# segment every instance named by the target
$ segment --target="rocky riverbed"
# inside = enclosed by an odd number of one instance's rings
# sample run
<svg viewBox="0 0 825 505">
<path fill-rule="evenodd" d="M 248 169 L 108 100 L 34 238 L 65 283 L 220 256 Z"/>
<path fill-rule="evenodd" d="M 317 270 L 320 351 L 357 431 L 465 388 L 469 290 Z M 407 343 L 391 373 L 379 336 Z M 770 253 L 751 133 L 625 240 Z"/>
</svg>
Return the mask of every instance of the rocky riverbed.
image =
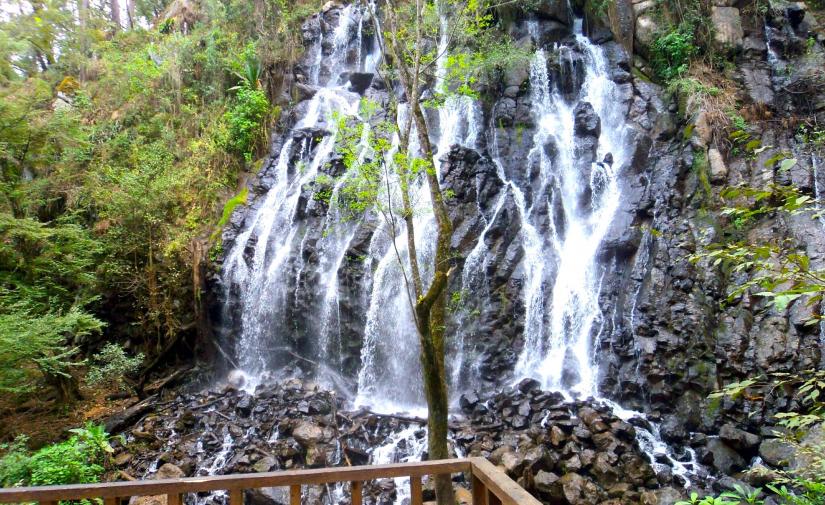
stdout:
<svg viewBox="0 0 825 505">
<path fill-rule="evenodd" d="M 288 469 L 383 463 L 426 459 L 426 433 L 424 420 L 400 415 L 385 415 L 347 408 L 348 401 L 312 382 L 293 379 L 260 385 L 254 394 L 227 385 L 193 393 L 170 393 L 139 404 L 132 419 L 112 418 L 112 426 L 125 436 L 126 444 L 117 443 L 113 461 L 123 477 L 147 478 L 275 471 Z M 705 465 L 682 463 L 691 473 L 680 476 L 671 459 L 690 461 L 689 450 L 675 448 L 667 455 L 640 444 L 639 433 L 649 433 L 655 426 L 639 417 L 623 419 L 600 401 L 567 401 L 558 393 L 541 391 L 535 382 L 527 379 L 515 387 L 485 397 L 466 393 L 451 420 L 451 446 L 456 457 L 485 456 L 545 503 L 588 504 L 607 503 L 672 503 L 690 488 L 705 491 L 725 489 L 738 481 L 722 472 L 733 472 L 745 466 L 745 457 L 759 449 L 759 437 L 729 427 L 718 437 L 693 436 L 690 443 Z M 387 479 L 366 484 L 365 499 L 368 503 L 403 503 L 408 494 L 407 482 Z M 310 486 L 304 488 L 304 503 L 336 503 L 344 499 L 348 490 L 342 487 Z M 265 505 L 289 502 L 281 489 L 248 492 L 247 503 Z M 213 495 L 187 498 L 202 503 L 223 503 L 225 496 Z M 458 487 L 467 486 L 463 476 L 454 477 Z M 782 450 L 778 445 L 766 452 Z"/>
</svg>

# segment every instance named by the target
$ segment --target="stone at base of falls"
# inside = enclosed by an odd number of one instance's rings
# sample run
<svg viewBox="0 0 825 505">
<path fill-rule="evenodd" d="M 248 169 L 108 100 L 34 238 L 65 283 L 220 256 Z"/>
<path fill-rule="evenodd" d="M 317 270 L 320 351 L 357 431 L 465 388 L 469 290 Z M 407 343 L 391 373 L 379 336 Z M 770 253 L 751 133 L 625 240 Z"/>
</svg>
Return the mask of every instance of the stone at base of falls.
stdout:
<svg viewBox="0 0 825 505">
<path fill-rule="evenodd" d="M 470 409 L 475 406 L 479 402 L 479 398 L 477 394 L 473 392 L 465 393 L 460 396 L 459 401 L 459 406 L 463 409 Z"/>
<path fill-rule="evenodd" d="M 729 423 L 722 426 L 719 433 L 720 439 L 728 444 L 739 452 L 755 454 L 761 441 L 759 436 L 740 429 Z"/>
<path fill-rule="evenodd" d="M 728 474 L 746 469 L 746 463 L 743 457 L 739 455 L 736 451 L 721 440 L 717 438 L 710 438 L 707 442 L 705 449 L 700 455 L 700 460 L 706 464 L 711 465 L 723 474 Z"/>
<path fill-rule="evenodd" d="M 350 86 L 350 90 L 356 93 L 363 95 L 365 91 L 369 88 L 373 81 L 374 73 L 354 72 L 349 74 L 348 78 Z"/>
<path fill-rule="evenodd" d="M 574 505 L 594 504 L 600 502 L 605 496 L 593 482 L 575 473 L 567 473 L 555 482 L 550 493 L 550 497 Z"/>
<path fill-rule="evenodd" d="M 292 434 L 293 438 L 304 447 L 310 447 L 315 445 L 323 438 L 324 432 L 322 428 L 316 425 L 306 421 L 302 421 L 293 429 Z"/>
<path fill-rule="evenodd" d="M 285 505 L 290 503 L 289 488 L 277 487 L 275 488 L 258 488 L 245 490 L 244 495 L 244 501 L 245 505 Z"/>
<path fill-rule="evenodd" d="M 184 472 L 177 466 L 169 463 L 165 463 L 160 467 L 154 477 L 155 480 L 172 479 L 185 477 Z M 129 501 L 129 505 L 168 505 L 168 497 L 165 495 L 143 496 L 134 496 Z"/>
<path fill-rule="evenodd" d="M 518 391 L 524 394 L 530 393 L 531 391 L 538 390 L 541 386 L 540 382 L 534 379 L 530 378 L 526 378 L 519 382 L 517 386 Z"/>
</svg>

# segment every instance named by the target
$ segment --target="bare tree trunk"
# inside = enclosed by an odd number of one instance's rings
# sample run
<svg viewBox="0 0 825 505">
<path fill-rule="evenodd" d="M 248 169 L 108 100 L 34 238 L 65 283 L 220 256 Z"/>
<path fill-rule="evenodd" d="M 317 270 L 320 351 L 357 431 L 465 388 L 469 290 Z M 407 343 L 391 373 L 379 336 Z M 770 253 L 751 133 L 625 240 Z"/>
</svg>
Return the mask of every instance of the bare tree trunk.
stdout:
<svg viewBox="0 0 825 505">
<path fill-rule="evenodd" d="M 80 39 L 81 52 L 84 57 L 80 62 L 79 79 L 82 82 L 86 81 L 87 77 L 86 64 L 86 59 L 89 55 L 89 41 L 87 32 L 88 28 L 89 14 L 89 0 L 78 0 L 79 33 Z"/>
<path fill-rule="evenodd" d="M 66 376 L 58 374 L 53 374 L 44 372 L 45 381 L 49 386 L 53 388 L 57 396 L 57 400 L 59 404 L 64 404 L 73 402 L 82 398 L 80 393 L 78 381 L 74 376 L 70 375 Z"/>
<path fill-rule="evenodd" d="M 113 23 L 115 32 L 119 31 L 122 27 L 120 13 L 120 5 L 119 0 L 110 0 L 110 14 L 111 22 Z"/>
<path fill-rule="evenodd" d="M 126 0 L 127 13 L 128 19 L 128 26 L 129 30 L 133 30 L 135 28 L 136 22 L 135 4 L 135 0 Z"/>
</svg>

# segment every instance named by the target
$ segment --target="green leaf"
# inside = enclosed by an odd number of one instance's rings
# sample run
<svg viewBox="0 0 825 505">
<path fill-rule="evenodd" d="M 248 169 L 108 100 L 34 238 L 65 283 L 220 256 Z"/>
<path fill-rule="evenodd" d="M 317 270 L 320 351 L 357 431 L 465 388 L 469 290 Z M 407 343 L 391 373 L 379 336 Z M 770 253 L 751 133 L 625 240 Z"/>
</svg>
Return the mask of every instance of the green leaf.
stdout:
<svg viewBox="0 0 825 505">
<path fill-rule="evenodd" d="M 794 158 L 789 158 L 784 160 L 780 163 L 779 170 L 780 172 L 784 172 L 789 170 L 794 167 L 797 163 L 797 160 Z"/>
</svg>

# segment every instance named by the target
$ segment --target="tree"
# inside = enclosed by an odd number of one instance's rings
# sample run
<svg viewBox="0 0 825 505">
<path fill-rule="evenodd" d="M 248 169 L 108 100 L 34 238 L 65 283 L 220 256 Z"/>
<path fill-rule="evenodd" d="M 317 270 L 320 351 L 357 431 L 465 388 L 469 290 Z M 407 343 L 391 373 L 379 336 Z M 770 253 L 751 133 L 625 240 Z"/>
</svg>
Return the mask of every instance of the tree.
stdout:
<svg viewBox="0 0 825 505">
<path fill-rule="evenodd" d="M 343 150 L 349 178 L 348 187 L 338 195 L 347 207 L 358 212 L 375 208 L 384 218 L 394 239 L 400 228 L 396 221 L 403 221 L 407 251 L 406 260 L 396 247 L 395 253 L 401 267 L 408 300 L 419 339 L 424 392 L 428 407 L 428 454 L 431 459 L 450 458 L 447 441 L 448 429 L 448 381 L 445 363 L 445 334 L 449 283 L 453 269 L 451 262 L 454 252 L 451 247 L 453 228 L 447 205 L 447 194 L 439 182 L 436 158 L 424 112 L 424 108 L 436 106 L 452 94 L 473 94 L 472 84 L 484 73 L 507 66 L 504 62 L 517 60 L 506 38 L 486 28 L 491 28 L 491 5 L 478 2 L 442 2 L 438 5 L 422 0 L 406 3 L 386 0 L 381 5 L 384 18 L 384 53 L 388 59 L 379 71 L 384 82 L 399 81 L 404 90 L 407 114 L 402 118 L 398 115 L 399 105 L 394 94 L 390 93 L 391 109 L 395 117 L 366 132 L 363 125 L 347 129 L 346 118 L 339 118 L 339 148 Z M 416 183 L 424 183 L 429 197 L 428 209 L 433 214 L 436 230 L 434 254 L 430 265 L 421 265 L 416 245 L 416 228 L 411 190 Z M 436 494 L 439 505 L 450 505 L 455 502 L 450 476 L 436 476 Z M 373 159 L 363 160 L 358 151 L 365 135 L 369 138 Z M 425 103 L 421 97 L 427 84 L 435 86 L 436 98 Z M 375 105 L 362 101 L 362 118 L 368 118 Z M 440 34 L 447 43 L 429 50 Z M 435 76 L 440 59 L 446 75 Z M 399 202 L 393 202 L 392 180 L 395 184 Z M 432 277 L 426 280 L 421 272 L 432 271 Z M 395 147 L 389 139 L 397 134 L 398 143 Z M 451 15 L 441 15 L 439 8 Z M 412 150 L 416 140 L 417 152 Z"/>
<path fill-rule="evenodd" d="M 121 19 L 120 6 L 119 0 L 110 0 L 110 11 L 111 21 L 115 32 L 119 31 L 122 27 Z"/>
<path fill-rule="evenodd" d="M 92 290 L 95 284 L 94 263 L 101 246 L 79 226 L 69 223 L 58 223 L 48 226 L 28 218 L 17 218 L 0 211 L 0 391 L 11 393 L 31 392 L 37 386 L 36 377 L 42 377 L 47 385 L 53 388 L 60 402 L 70 401 L 79 397 L 77 381 L 70 370 L 79 364 L 74 358 L 78 349 L 72 342 L 79 342 L 89 335 L 100 331 L 104 324 L 84 309 L 93 299 Z"/>
</svg>

